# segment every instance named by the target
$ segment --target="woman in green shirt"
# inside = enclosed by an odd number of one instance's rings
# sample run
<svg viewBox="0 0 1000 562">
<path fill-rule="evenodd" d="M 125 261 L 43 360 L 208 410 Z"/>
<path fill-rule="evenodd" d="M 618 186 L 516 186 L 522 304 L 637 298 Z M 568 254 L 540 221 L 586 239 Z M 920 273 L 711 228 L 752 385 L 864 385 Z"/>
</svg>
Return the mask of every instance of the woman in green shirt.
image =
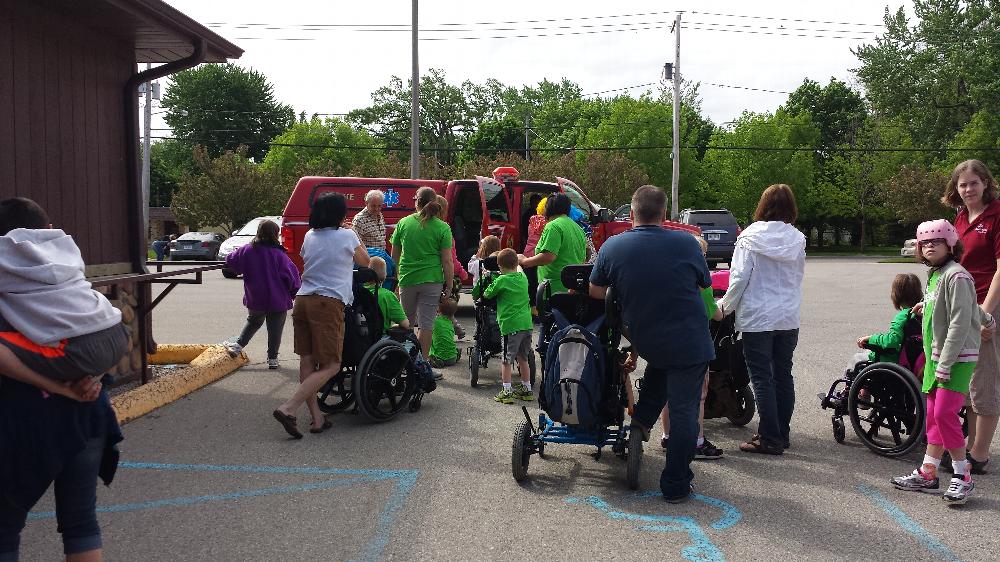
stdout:
<svg viewBox="0 0 1000 562">
<path fill-rule="evenodd" d="M 561 280 L 561 272 L 567 265 L 580 264 L 586 262 L 586 238 L 581 228 L 568 216 L 571 205 L 569 197 L 562 193 L 557 193 L 548 198 L 545 210 L 546 224 L 535 249 L 535 255 L 529 258 L 521 255 L 519 261 L 522 268 L 538 267 L 538 281 L 549 280 L 552 293 L 568 292 Z"/>
<path fill-rule="evenodd" d="M 451 295 L 454 271 L 451 250 L 453 244 L 451 231 L 448 225 L 438 218 L 440 207 L 436 200 L 437 194 L 433 188 L 424 186 L 418 189 L 415 198 L 415 207 L 417 212 L 401 219 L 396 225 L 391 238 L 391 257 L 398 264 L 399 288 L 400 299 L 405 313 L 411 324 L 417 326 L 417 334 L 424 357 L 428 357 L 432 339 L 432 331 L 435 314 L 442 295 Z"/>
</svg>

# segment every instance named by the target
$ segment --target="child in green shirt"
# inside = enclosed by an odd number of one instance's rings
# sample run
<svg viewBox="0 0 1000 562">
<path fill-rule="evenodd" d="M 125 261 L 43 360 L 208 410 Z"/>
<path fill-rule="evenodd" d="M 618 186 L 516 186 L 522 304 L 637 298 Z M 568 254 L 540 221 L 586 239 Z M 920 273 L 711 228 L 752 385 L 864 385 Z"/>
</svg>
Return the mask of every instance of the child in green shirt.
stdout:
<svg viewBox="0 0 1000 562">
<path fill-rule="evenodd" d="M 710 373 L 706 371 L 701 396 L 701 401 L 699 413 L 699 436 L 696 444 L 695 459 L 712 460 L 721 458 L 724 452 L 704 437 L 704 416 L 705 402 L 708 392 Z M 719 322 L 723 317 L 723 313 L 718 307 L 715 300 L 712 287 L 701 288 L 701 295 L 706 307 L 706 313 L 709 319 Z M 670 430 L 669 421 L 669 408 L 665 405 L 661 416 L 663 429 L 663 434 L 661 438 L 661 447 L 667 449 Z M 700 236 L 694 235 L 701 247 L 703 254 L 707 255 L 708 247 L 707 241 Z"/>
<path fill-rule="evenodd" d="M 876 352 L 874 349 L 866 353 L 866 358 L 859 355 L 854 359 L 873 361 L 898 363 L 903 342 L 904 335 L 903 331 L 907 321 L 911 318 L 911 309 L 923 299 L 923 290 L 920 280 L 916 274 L 896 274 L 891 287 L 890 298 L 895 308 L 899 311 L 892 320 L 888 331 L 884 333 L 877 333 L 859 338 L 857 342 L 858 347 L 864 349 L 867 343 L 880 349 Z M 919 377 L 923 373 L 914 373 Z"/>
<path fill-rule="evenodd" d="M 497 318 L 503 340 L 503 350 L 501 376 L 503 387 L 494 398 L 499 403 L 512 404 L 515 398 L 526 401 L 534 400 L 530 380 L 529 357 L 533 352 L 531 348 L 532 324 L 528 291 L 528 279 L 522 271 L 518 271 L 518 258 L 514 250 L 507 248 L 497 253 L 497 261 L 501 274 L 495 277 L 483 293 L 484 298 L 497 299 Z M 516 360 L 520 373 L 521 381 L 516 387 L 512 387 L 512 365 Z"/>
<path fill-rule="evenodd" d="M 429 361 L 433 367 L 438 368 L 456 365 L 458 358 L 458 351 L 455 342 L 454 317 L 458 305 L 457 301 L 449 298 L 441 299 L 438 309 L 438 313 L 434 320 L 431 348 L 429 354 Z"/>
<path fill-rule="evenodd" d="M 368 285 L 369 289 L 375 294 L 383 319 L 383 335 L 394 325 L 409 329 L 410 325 L 403 309 L 395 294 L 391 291 L 382 287 L 387 275 L 387 265 L 383 258 L 376 256 L 371 258 L 369 267 L 375 272 L 378 278 L 378 283 Z"/>
</svg>

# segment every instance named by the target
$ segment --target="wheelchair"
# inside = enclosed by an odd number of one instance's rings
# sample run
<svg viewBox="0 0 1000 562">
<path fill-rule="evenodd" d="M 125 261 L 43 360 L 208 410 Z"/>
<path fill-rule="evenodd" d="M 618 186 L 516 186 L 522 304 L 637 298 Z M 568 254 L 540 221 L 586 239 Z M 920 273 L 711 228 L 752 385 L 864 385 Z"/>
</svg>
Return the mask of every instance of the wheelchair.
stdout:
<svg viewBox="0 0 1000 562">
<path fill-rule="evenodd" d="M 561 273 L 562 283 L 573 292 L 552 294 L 548 281 L 540 283 L 536 302 L 542 324 L 537 349 L 542 359 L 542 380 L 538 387 L 538 402 L 544 411 L 546 403 L 545 388 L 550 360 L 548 349 L 556 332 L 565 325 L 575 325 L 581 328 L 590 324 L 599 326 L 595 332 L 605 357 L 599 396 L 586 396 L 597 415 L 597 422 L 587 426 L 553 421 L 547 411 L 539 412 L 537 428 L 533 423 L 526 407 L 521 406 L 525 420 L 518 423 L 514 431 L 511 466 L 514 480 L 520 482 L 526 478 L 531 455 L 544 456 L 546 444 L 574 444 L 596 446 L 595 458 L 599 459 L 604 448 L 609 446 L 613 453 L 626 461 L 626 478 L 629 489 L 638 489 L 644 442 L 639 432 L 631 432 L 624 418 L 629 403 L 628 391 L 622 366 L 629 349 L 621 349 L 621 314 L 612 287 L 604 300 L 592 299 L 588 293 L 591 264 L 566 266 Z"/>
<path fill-rule="evenodd" d="M 469 347 L 467 352 L 471 387 L 477 388 L 481 369 L 487 368 L 491 359 L 499 357 L 503 352 L 503 342 L 497 318 L 497 304 L 495 299 L 480 298 L 474 298 L 474 309 L 476 325 L 473 340 L 473 345 Z M 495 255 L 480 261 L 477 265 L 480 269 L 478 273 L 483 291 L 488 284 L 491 276 L 498 274 L 499 268 Z M 530 370 L 530 380 L 533 386 L 536 378 L 536 364 L 535 359 L 532 355 L 527 358 Z M 514 369 L 516 372 L 519 368 L 515 362 Z"/>
<path fill-rule="evenodd" d="M 383 334 L 383 318 L 375 296 L 365 285 L 377 281 L 375 272 L 368 268 L 360 268 L 354 271 L 352 284 L 353 304 L 345 307 L 345 330 L 341 369 L 317 394 L 320 409 L 328 415 L 353 408 L 371 422 L 384 422 L 394 418 L 405 406 L 413 413 L 420 409 L 425 391 L 434 385 L 429 369 L 421 369 L 420 344 L 412 331 L 394 328 Z"/>
<path fill-rule="evenodd" d="M 918 323 L 916 329 L 910 328 L 904 331 L 904 343 L 900 353 L 900 363 L 860 360 L 845 371 L 844 376 L 834 381 L 826 394 L 820 393 L 821 408 L 834 410 L 831 418 L 834 437 L 838 443 L 843 443 L 847 437 L 843 417 L 848 416 L 855 434 L 870 450 L 882 456 L 897 457 L 907 454 L 923 442 L 926 418 L 926 402 L 921 390 L 921 378 L 913 372 L 922 373 L 924 361 Z M 963 433 L 967 435 L 966 410 L 963 406 L 959 413 L 962 419 Z M 885 350 L 869 344 L 866 348 L 880 354 Z"/>
</svg>

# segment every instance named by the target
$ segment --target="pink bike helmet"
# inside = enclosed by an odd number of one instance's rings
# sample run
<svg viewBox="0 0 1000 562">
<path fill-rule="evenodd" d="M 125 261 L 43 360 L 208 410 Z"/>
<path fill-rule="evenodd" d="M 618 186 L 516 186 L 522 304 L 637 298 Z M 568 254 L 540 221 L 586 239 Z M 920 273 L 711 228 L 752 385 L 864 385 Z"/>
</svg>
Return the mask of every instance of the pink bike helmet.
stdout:
<svg viewBox="0 0 1000 562">
<path fill-rule="evenodd" d="M 920 224 L 917 228 L 916 234 L 918 242 L 940 238 L 945 240 L 949 248 L 953 248 L 958 241 L 959 237 L 956 229 L 950 222 L 944 219 L 936 219 L 938 220 L 927 221 Z"/>
</svg>

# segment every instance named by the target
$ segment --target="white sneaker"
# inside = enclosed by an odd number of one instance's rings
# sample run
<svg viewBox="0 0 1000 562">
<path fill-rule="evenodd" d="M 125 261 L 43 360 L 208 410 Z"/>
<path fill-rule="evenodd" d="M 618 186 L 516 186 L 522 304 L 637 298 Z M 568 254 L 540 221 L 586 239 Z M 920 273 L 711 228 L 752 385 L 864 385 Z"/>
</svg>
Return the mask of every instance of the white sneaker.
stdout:
<svg viewBox="0 0 1000 562">
<path fill-rule="evenodd" d="M 238 357 L 242 353 L 243 347 L 236 342 L 227 341 L 222 344 L 226 350 L 231 357 L 234 358 Z"/>
<path fill-rule="evenodd" d="M 267 360 L 268 368 L 273 370 L 278 369 L 279 369 L 280 366 L 277 358 L 270 358 Z"/>
<path fill-rule="evenodd" d="M 943 501 L 949 505 L 964 505 L 974 488 L 974 484 L 971 479 L 967 480 L 961 476 L 956 476 L 951 479 L 949 487 L 943 496 Z"/>
</svg>

